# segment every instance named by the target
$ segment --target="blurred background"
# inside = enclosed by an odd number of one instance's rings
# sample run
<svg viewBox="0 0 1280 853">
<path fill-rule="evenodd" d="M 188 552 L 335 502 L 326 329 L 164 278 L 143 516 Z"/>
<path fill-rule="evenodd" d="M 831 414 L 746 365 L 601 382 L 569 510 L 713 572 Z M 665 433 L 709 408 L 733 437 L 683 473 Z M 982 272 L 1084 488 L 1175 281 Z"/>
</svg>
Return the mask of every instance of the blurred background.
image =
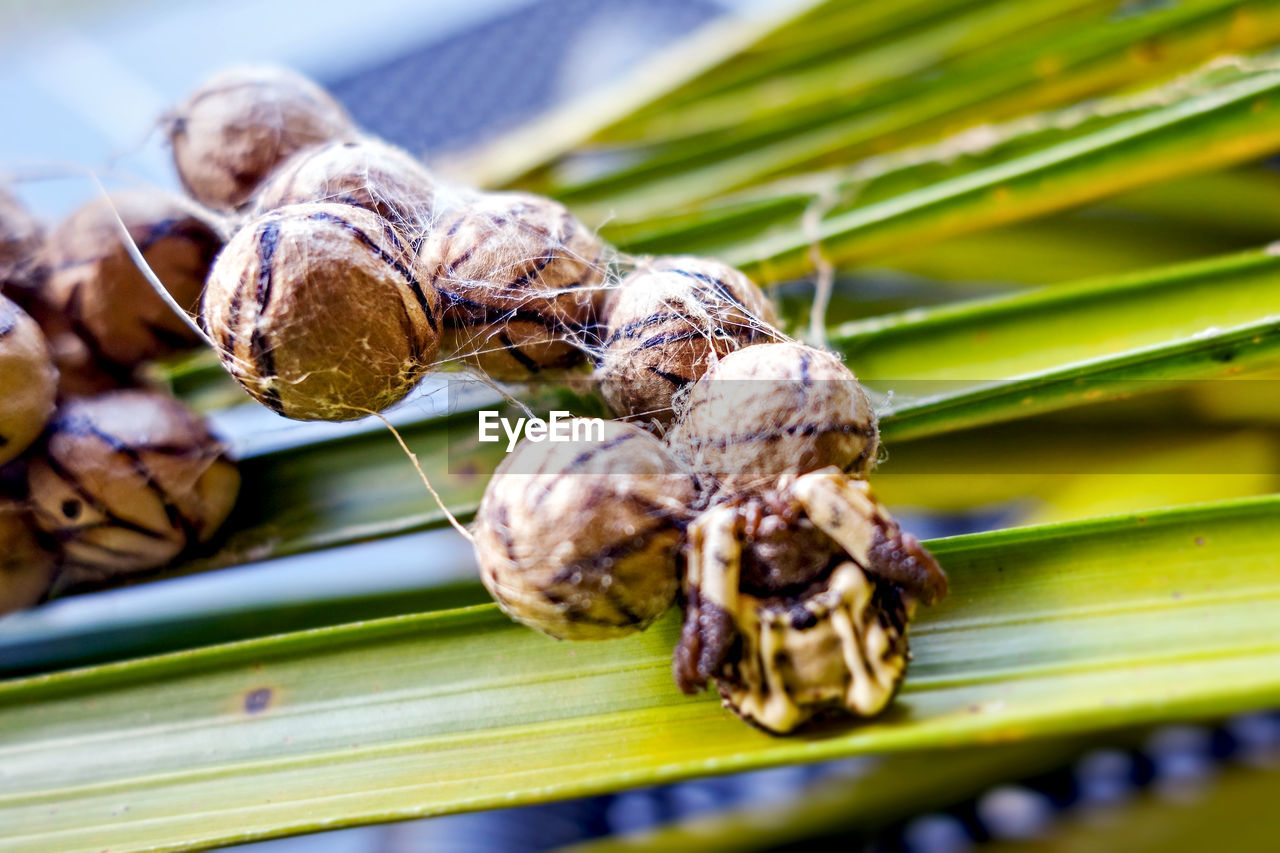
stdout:
<svg viewBox="0 0 1280 853">
<path fill-rule="evenodd" d="M 475 0 L 452 2 L 293 0 L 229 0 L 213 3 L 54 0 L 50 2 L 0 2 L 0 96 L 6 128 L 0 136 L 0 174 L 16 178 L 18 192 L 41 216 L 56 219 L 97 191 L 84 173 L 86 166 L 110 185 L 178 186 L 156 120 L 200 80 L 227 64 L 268 60 L 297 68 L 329 88 L 364 128 L 439 164 L 548 110 L 606 85 L 683 36 L 728 19 L 767 16 L 786 4 L 764 0 Z M 539 850 L 678 823 L 680 831 L 650 840 L 655 849 L 733 849 L 763 827 L 811 822 L 813 833 L 798 831 L 790 844 L 837 843 L 847 849 L 943 851 L 1049 842 L 1074 849 L 1135 849 L 1177 832 L 1185 850 L 1203 828 L 1195 821 L 1181 822 L 1189 803 L 1213 801 L 1245 831 L 1264 804 L 1241 801 L 1232 794 L 1232 773 L 1242 767 L 1275 767 L 1280 757 L 1280 717 L 1265 712 L 1210 725 L 1187 725 L 1119 734 L 1109 741 L 1055 745 L 1034 757 L 1019 778 L 986 778 L 976 758 L 971 779 L 910 814 L 894 814 L 872 829 L 842 830 L 840 817 L 863 793 L 857 783 L 881 766 L 877 758 L 779 769 L 543 806 L 349 830 L 245 846 L 263 853 L 447 850 Z M 1007 524 L 1019 508 L 993 504 L 991 509 L 911 514 L 906 523 L 924 538 Z M 189 577 L 149 585 L 154 608 L 228 594 L 235 569 L 224 578 Z M 885 292 L 919 302 L 921 279 L 865 275 L 849 286 L 872 304 Z M 304 567 L 310 580 L 320 571 L 336 583 L 348 571 L 350 556 L 335 548 L 325 563 L 313 557 Z M 97 607 L 109 625 L 112 603 L 108 592 L 91 601 L 65 602 L 67 620 L 84 620 Z M 368 558 L 364 562 L 384 565 L 383 592 L 394 593 L 407 583 L 404 565 Z M 464 548 L 450 533 L 431 532 L 432 547 L 456 550 L 459 580 L 468 572 Z M 275 561 L 264 584 L 285 587 L 293 567 L 288 557 Z M 965 296 L 1000 291 L 1005 284 L 974 276 L 960 290 Z M 1110 227 L 1105 214 L 1078 215 L 1082 229 Z M 1067 278 L 1072 262 L 1069 249 L 1045 277 Z M 1234 841 L 1263 850 L 1270 838 L 1244 833 Z M 11 635 L 31 638 L 32 622 L 10 621 Z M 1106 832 L 1121 808 L 1128 817 L 1118 834 Z M 32 619 L 57 622 L 59 604 Z M 271 414 L 255 407 L 243 416 L 270 420 Z M 928 773 L 927 761 L 901 771 Z M 1190 257 L 1201 247 L 1187 242 L 1181 249 Z M 1176 245 L 1161 260 L 1178 258 Z M 378 587 L 366 576 L 363 591 Z"/>
<path fill-rule="evenodd" d="M 725 15 L 762 15 L 771 0 L 473 0 L 469 2 L 369 0 L 354 4 L 332 0 L 227 0 L 215 3 L 114 0 L 99 2 L 8 0 L 0 4 L 0 102 L 6 106 L 6 131 L 0 139 L 0 168 L 16 176 L 46 174 L 49 180 L 23 182 L 19 191 L 39 213 L 55 218 L 84 200 L 93 187 L 71 173 L 87 166 L 122 180 L 177 187 L 170 159 L 155 128 L 158 117 L 204 77 L 234 62 L 273 62 L 296 68 L 327 86 L 364 128 L 421 156 L 434 160 L 522 123 L 542 111 L 606 83 L 673 40 Z"/>
</svg>

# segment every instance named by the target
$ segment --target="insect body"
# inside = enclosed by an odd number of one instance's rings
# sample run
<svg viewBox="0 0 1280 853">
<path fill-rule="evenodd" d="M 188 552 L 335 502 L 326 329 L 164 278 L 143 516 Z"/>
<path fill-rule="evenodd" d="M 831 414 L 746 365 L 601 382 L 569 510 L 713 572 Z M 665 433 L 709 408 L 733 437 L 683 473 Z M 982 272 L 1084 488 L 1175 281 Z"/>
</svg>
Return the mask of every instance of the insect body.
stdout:
<svg viewBox="0 0 1280 853">
<path fill-rule="evenodd" d="M 908 534 L 902 532 L 865 486 L 834 467 L 794 477 L 782 477 L 772 489 L 723 501 L 706 510 L 689 527 L 684 627 L 672 662 L 676 683 L 690 693 L 714 679 L 726 704 L 738 714 L 771 732 L 786 733 L 819 714 L 831 712 L 870 716 L 889 703 L 905 671 L 908 655 L 905 625 L 916 600 L 932 601 L 946 593 L 946 578 L 931 556 Z"/>
</svg>

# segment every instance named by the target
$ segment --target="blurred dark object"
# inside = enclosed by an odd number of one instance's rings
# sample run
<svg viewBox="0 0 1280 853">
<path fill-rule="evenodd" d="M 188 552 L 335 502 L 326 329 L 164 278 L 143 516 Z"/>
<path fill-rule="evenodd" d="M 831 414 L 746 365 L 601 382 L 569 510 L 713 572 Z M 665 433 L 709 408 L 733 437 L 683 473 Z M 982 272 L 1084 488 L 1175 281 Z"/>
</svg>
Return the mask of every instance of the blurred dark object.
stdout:
<svg viewBox="0 0 1280 853">
<path fill-rule="evenodd" d="M 723 13 L 723 7 L 708 0 L 542 0 L 440 41 L 432 41 L 411 52 L 346 77 L 323 81 L 363 128 L 418 155 L 456 149 L 519 124 L 559 102 L 620 74 L 640 59 Z"/>
</svg>

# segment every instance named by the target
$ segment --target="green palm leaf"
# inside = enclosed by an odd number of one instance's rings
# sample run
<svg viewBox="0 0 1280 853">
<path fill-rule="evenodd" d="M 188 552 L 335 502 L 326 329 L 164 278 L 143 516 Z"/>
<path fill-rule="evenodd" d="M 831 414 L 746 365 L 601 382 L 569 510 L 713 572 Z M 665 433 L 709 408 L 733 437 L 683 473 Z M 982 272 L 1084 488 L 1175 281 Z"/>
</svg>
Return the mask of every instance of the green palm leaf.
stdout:
<svg viewBox="0 0 1280 853">
<path fill-rule="evenodd" d="M 777 739 L 745 727 L 710 698 L 679 695 L 667 674 L 676 614 L 640 636 L 601 644 L 558 644 L 512 623 L 481 599 L 468 553 L 457 548 L 398 447 L 376 424 L 298 429 L 245 458 L 245 496 L 220 550 L 175 572 L 237 567 L 217 594 L 199 578 L 110 593 L 0 621 L 0 674 L 36 672 L 143 653 L 169 654 L 0 681 L 0 850 L 181 850 L 363 823 L 520 804 L 781 764 L 883 753 L 881 769 L 807 819 L 856 818 L 863 826 L 1003 775 L 1031 771 L 1083 738 L 1159 721 L 1230 713 L 1280 703 L 1280 496 L 1253 497 L 931 541 L 953 580 L 952 597 L 921 615 L 913 630 L 914 662 L 898 701 L 882 719 Z M 1044 249 L 1087 256 L 1081 266 L 1108 270 L 1269 240 L 1276 182 L 1260 170 L 1220 171 L 1280 151 L 1280 76 L 1273 53 L 1222 61 L 1223 53 L 1263 51 L 1280 38 L 1280 5 L 1262 0 L 1205 0 L 1135 6 L 1104 0 L 911 0 L 889 3 L 805 2 L 767 22 L 727 26 L 662 55 L 635 81 L 558 113 L 484 151 L 480 180 L 557 193 L 588 219 L 617 213 L 608 234 L 632 251 L 709 251 L 771 281 L 808 273 L 816 247 L 844 272 L 872 260 L 953 279 L 973 275 L 1013 282 L 1060 281 L 1032 251 L 1003 265 L 1002 242 L 1033 234 Z M 1105 494 L 1084 471 L 1053 492 L 1058 514 L 1095 516 L 1107 506 L 1183 500 L 1229 456 L 1248 477 L 1214 495 L 1274 489 L 1277 411 L 1188 384 L 1280 364 L 1280 256 L 1268 249 L 846 323 L 825 332 L 878 397 L 892 454 L 881 483 L 893 502 L 956 508 L 1052 490 L 1024 484 L 1038 460 L 1079 456 L 1080 438 L 1053 436 L 1054 413 L 1154 390 L 1184 389 L 1072 414 L 1108 432 L 1096 471 L 1116 486 Z M 475 400 L 453 413 L 421 401 L 394 416 L 451 510 L 466 519 L 502 452 L 472 443 Z M 305 573 L 327 561 L 367 566 L 371 558 L 420 570 L 412 584 L 383 588 L 357 570 L 345 585 L 309 584 Z M 224 379 L 200 359 L 169 371 L 173 385 L 235 423 Z M 529 403 L 599 413 L 591 390 L 550 389 Z M 987 124 L 993 144 L 958 150 L 956 133 Z M 956 453 L 974 456 L 982 474 L 946 470 Z M 1105 239 L 1099 232 L 1137 215 L 1143 226 Z M 1193 476 L 1165 473 L 1174 455 Z M 846 317 L 867 312 L 848 296 Z"/>
<path fill-rule="evenodd" d="M 676 627 L 673 618 L 632 639 L 592 644 L 559 644 L 511 623 L 491 606 L 364 623 L 5 683 L 0 688 L 0 815 L 11 850 L 164 849 L 218 843 L 373 821 L 539 801 L 713 773 L 876 752 L 960 746 L 1096 730 L 1186 716 L 1221 714 L 1280 700 L 1280 639 L 1273 616 L 1280 597 L 1278 499 L 1268 498 L 954 538 L 930 543 L 953 578 L 953 595 L 920 618 L 914 630 L 915 661 L 897 706 L 879 720 L 810 737 L 774 738 L 745 727 L 709 697 L 683 697 L 670 682 L 667 665 Z"/>
</svg>

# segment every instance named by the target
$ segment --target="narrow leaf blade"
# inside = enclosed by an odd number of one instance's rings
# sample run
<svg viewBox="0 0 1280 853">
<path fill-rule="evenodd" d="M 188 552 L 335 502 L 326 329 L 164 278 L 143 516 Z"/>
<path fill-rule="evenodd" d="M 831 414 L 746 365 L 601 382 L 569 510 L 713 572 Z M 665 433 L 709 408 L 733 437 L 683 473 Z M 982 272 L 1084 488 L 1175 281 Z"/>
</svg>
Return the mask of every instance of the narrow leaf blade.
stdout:
<svg viewBox="0 0 1280 853">
<path fill-rule="evenodd" d="M 936 541 L 932 546 L 952 575 L 954 592 L 944 605 L 924 614 L 914 631 L 915 662 L 896 708 L 876 721 L 790 738 L 773 738 L 735 721 L 711 697 L 682 697 L 670 682 L 667 664 L 677 625 L 671 617 L 639 637 L 599 644 L 559 644 L 510 623 L 492 606 L 359 624 L 0 684 L 0 817 L 8 850 L 161 849 L 221 843 L 352 824 L 539 801 L 723 772 L 867 753 L 958 746 L 1080 732 L 1187 716 L 1227 713 L 1280 702 L 1279 498 L 1271 498 Z"/>
</svg>

